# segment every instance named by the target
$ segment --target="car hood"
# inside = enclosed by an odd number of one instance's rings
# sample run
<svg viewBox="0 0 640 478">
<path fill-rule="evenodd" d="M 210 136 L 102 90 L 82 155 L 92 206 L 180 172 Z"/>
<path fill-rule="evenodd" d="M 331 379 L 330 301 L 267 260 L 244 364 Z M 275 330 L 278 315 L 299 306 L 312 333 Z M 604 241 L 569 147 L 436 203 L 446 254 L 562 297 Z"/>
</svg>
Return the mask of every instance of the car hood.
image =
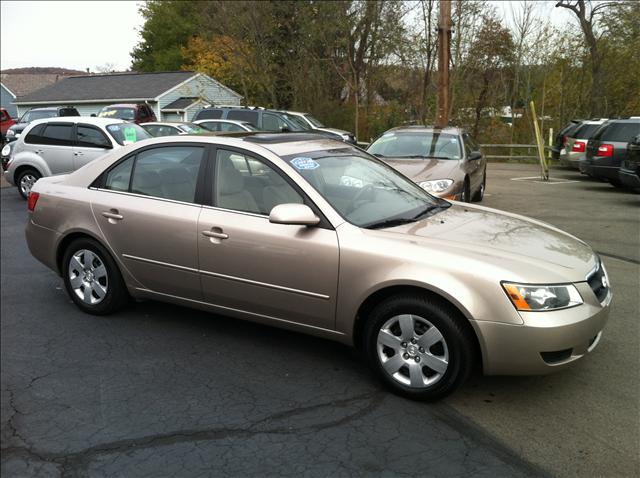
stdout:
<svg viewBox="0 0 640 478">
<path fill-rule="evenodd" d="M 416 182 L 426 180 L 447 179 L 460 180 L 462 174 L 460 168 L 461 160 L 420 159 L 406 159 L 387 157 L 379 158 L 404 175 Z"/>
<path fill-rule="evenodd" d="M 348 131 L 334 128 L 321 127 L 323 128 L 314 128 L 318 130 L 341 135 L 351 135 L 353 134 Z"/>
<path fill-rule="evenodd" d="M 22 132 L 26 127 L 30 123 L 16 123 L 9 128 L 17 133 Z"/>
<path fill-rule="evenodd" d="M 502 265 L 518 272 L 521 277 L 526 277 L 530 270 L 535 277 L 552 277 L 545 274 L 539 275 L 533 273 L 534 269 L 553 269 L 561 279 L 574 281 L 585 280 L 586 276 L 596 265 L 595 255 L 590 246 L 573 236 L 550 225 L 529 218 L 484 207 L 454 202 L 452 206 L 439 213 L 417 222 L 377 231 L 383 234 L 392 234 L 397 239 L 434 246 L 436 250 L 448 251 L 456 255 L 473 257 L 498 266 Z"/>
</svg>

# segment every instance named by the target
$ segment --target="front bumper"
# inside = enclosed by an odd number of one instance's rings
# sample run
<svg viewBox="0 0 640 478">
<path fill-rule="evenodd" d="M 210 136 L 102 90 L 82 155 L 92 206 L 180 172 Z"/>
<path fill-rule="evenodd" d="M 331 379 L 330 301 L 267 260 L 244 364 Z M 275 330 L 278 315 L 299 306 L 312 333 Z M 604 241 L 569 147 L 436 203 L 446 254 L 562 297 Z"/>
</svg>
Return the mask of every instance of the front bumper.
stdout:
<svg viewBox="0 0 640 478">
<path fill-rule="evenodd" d="M 619 171 L 619 178 L 622 183 L 627 187 L 631 189 L 640 189 L 640 178 L 636 172 L 622 168 Z"/>
<path fill-rule="evenodd" d="M 594 350 L 599 342 L 608 317 L 611 298 L 611 292 L 601 306 L 589 285 L 585 282 L 575 284 L 584 300 L 584 304 L 573 308 L 548 312 L 536 312 L 520 313 L 525 324 L 519 325 L 485 321 L 472 321 L 472 325 L 476 331 L 482 348 L 484 373 L 488 375 L 540 375 L 562 370 Z"/>
</svg>

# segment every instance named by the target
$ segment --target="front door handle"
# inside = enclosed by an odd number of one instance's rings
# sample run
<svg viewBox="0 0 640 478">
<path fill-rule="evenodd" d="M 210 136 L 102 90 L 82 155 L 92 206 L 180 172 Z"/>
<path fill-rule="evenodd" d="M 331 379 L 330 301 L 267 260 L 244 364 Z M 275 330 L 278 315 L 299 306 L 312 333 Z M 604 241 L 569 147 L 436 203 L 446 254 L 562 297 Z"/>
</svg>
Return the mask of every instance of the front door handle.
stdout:
<svg viewBox="0 0 640 478">
<path fill-rule="evenodd" d="M 82 156 L 85 154 L 81 152 L 74 152 L 74 155 L 77 156 Z"/>
<path fill-rule="evenodd" d="M 35 153 L 38 154 L 42 154 L 44 151 L 41 149 L 37 150 L 35 150 Z"/>
<path fill-rule="evenodd" d="M 217 232 L 210 230 L 206 230 L 201 232 L 203 233 L 202 234 L 207 237 L 219 239 L 226 239 L 229 237 L 228 234 L 221 232 Z"/>
</svg>

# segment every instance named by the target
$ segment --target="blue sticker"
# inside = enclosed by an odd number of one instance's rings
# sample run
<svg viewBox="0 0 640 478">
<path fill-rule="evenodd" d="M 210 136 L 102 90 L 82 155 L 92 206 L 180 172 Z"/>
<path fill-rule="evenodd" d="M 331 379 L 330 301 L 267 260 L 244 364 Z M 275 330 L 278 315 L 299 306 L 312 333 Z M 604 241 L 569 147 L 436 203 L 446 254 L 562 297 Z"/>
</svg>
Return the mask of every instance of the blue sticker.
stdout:
<svg viewBox="0 0 640 478">
<path fill-rule="evenodd" d="M 301 170 L 312 170 L 317 168 L 321 165 L 311 158 L 307 157 L 296 157 L 290 161 L 296 169 Z"/>
</svg>

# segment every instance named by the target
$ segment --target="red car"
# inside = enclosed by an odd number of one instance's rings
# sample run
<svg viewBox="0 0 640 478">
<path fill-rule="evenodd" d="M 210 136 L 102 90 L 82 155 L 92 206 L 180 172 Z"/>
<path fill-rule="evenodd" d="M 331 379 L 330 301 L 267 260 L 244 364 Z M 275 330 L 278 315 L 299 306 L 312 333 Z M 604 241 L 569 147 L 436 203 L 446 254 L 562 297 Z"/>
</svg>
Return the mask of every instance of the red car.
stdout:
<svg viewBox="0 0 640 478">
<path fill-rule="evenodd" d="M 2 142 L 4 142 L 7 129 L 16 123 L 11 117 L 8 112 L 5 108 L 0 108 L 0 131 L 2 139 Z"/>
<path fill-rule="evenodd" d="M 152 108 L 146 104 L 142 103 L 143 104 L 115 104 L 103 107 L 98 114 L 97 117 L 116 118 L 133 122 L 137 124 L 148 122 L 155 122 L 157 120 Z"/>
</svg>

